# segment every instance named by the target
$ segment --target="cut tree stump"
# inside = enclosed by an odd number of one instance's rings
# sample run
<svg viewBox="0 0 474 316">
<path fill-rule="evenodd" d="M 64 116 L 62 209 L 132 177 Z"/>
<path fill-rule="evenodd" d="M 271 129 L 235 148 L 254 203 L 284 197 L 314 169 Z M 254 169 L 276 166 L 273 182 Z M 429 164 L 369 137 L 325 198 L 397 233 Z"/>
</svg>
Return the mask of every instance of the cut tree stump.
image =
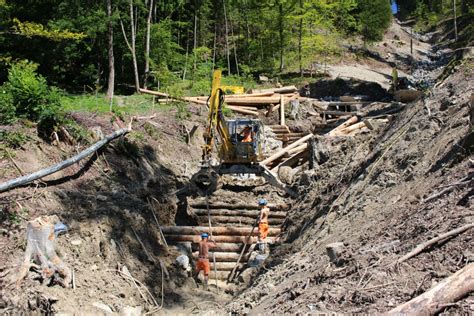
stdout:
<svg viewBox="0 0 474 316">
<path fill-rule="evenodd" d="M 343 261 L 341 257 L 344 251 L 344 244 L 341 242 L 337 242 L 326 245 L 326 252 L 330 259 L 330 262 L 335 264 L 336 266 L 340 266 Z"/>
<path fill-rule="evenodd" d="M 21 282 L 26 276 L 29 270 L 33 265 L 33 262 L 39 265 L 42 277 L 43 284 L 49 284 L 52 279 L 64 287 L 69 288 L 72 279 L 72 275 L 71 271 L 59 257 L 55 250 L 55 239 L 54 224 L 57 220 L 57 216 L 42 216 L 28 222 L 27 227 L 27 244 L 23 262 L 19 268 L 16 278 L 16 285 L 19 288 Z"/>
</svg>

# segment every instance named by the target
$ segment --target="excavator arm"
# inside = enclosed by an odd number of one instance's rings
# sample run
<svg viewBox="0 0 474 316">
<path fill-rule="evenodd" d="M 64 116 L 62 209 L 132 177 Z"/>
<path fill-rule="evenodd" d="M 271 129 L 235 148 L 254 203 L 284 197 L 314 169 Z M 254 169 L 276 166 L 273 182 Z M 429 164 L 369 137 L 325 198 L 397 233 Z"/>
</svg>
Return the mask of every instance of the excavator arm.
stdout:
<svg viewBox="0 0 474 316">
<path fill-rule="evenodd" d="M 220 88 L 221 74 L 221 70 L 215 70 L 213 76 L 211 90 L 211 94 L 209 100 L 209 107 L 208 124 L 204 136 L 205 143 L 203 147 L 203 153 L 202 157 L 203 161 L 209 161 L 213 150 L 215 137 L 218 135 L 221 141 L 221 151 L 224 153 L 228 153 L 231 149 L 232 145 L 229 132 L 222 111 L 222 107 L 224 100 L 224 96 L 223 92 Z"/>
</svg>

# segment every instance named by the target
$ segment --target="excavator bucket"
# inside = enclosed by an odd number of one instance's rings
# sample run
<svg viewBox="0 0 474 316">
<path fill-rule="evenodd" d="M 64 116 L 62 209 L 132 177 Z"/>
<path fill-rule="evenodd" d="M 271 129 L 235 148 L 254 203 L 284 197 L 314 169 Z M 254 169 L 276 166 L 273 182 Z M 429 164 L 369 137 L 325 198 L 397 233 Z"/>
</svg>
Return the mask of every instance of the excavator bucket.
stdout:
<svg viewBox="0 0 474 316">
<path fill-rule="evenodd" d="M 203 196 L 210 195 L 215 191 L 216 191 L 221 187 L 220 178 L 219 174 L 215 171 L 212 167 L 204 166 L 196 173 L 195 173 L 191 179 L 191 190 L 199 195 Z"/>
</svg>

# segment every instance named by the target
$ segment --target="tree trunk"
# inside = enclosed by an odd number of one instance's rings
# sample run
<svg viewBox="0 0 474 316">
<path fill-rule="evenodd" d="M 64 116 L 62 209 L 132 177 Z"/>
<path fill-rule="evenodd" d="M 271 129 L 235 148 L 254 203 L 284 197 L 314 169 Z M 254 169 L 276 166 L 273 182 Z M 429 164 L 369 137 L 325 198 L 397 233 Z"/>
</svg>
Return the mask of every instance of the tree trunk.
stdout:
<svg viewBox="0 0 474 316">
<path fill-rule="evenodd" d="M 196 53 L 197 45 L 197 8 L 195 8 L 194 17 L 194 22 L 193 41 L 193 65 L 192 80 L 192 84 L 194 84 L 195 75 L 197 64 L 197 57 Z M 197 6 L 197 0 L 195 3 L 196 3 Z"/>
<path fill-rule="evenodd" d="M 280 51 L 280 63 L 279 68 L 281 73 L 282 72 L 284 67 L 284 56 L 283 58 L 284 52 L 284 31 L 283 26 L 284 28 L 283 18 L 283 14 L 284 14 L 283 10 L 283 6 L 281 2 L 278 3 L 279 15 L 278 21 L 279 25 L 279 31 Z"/>
<path fill-rule="evenodd" d="M 231 73 L 230 58 L 229 46 L 228 37 L 228 25 L 227 14 L 226 9 L 225 0 L 223 0 L 223 6 L 225 22 L 225 33 L 226 51 L 227 60 L 228 70 L 228 75 L 232 74 Z"/>
<path fill-rule="evenodd" d="M 301 16 L 299 21 L 299 25 L 298 44 L 298 55 L 299 67 L 300 75 L 302 78 L 303 74 L 302 57 L 302 45 L 303 25 L 303 16 L 302 18 L 303 12 L 303 0 L 300 0 L 300 12 Z"/>
<path fill-rule="evenodd" d="M 133 10 L 133 0 L 130 0 L 130 9 L 131 23 L 131 27 L 132 35 L 131 33 L 132 54 L 134 70 L 135 81 L 136 91 L 139 92 L 140 85 L 138 67 L 136 53 L 136 37 L 137 25 Z M 138 12 L 136 12 L 136 15 L 138 15 Z"/>
<path fill-rule="evenodd" d="M 154 1 L 150 0 L 150 3 L 148 15 L 146 30 L 146 39 L 145 56 L 145 60 L 144 79 L 143 86 L 146 90 L 148 81 L 149 73 L 150 47 L 150 38 L 151 26 L 153 9 L 153 5 Z"/>
<path fill-rule="evenodd" d="M 238 78 L 240 76 L 237 53 L 236 40 L 234 36 L 233 25 L 232 26 L 232 21 L 229 15 L 230 25 L 231 33 L 233 41 L 233 50 L 234 52 L 235 64 Z"/>
<path fill-rule="evenodd" d="M 213 48 L 213 56 L 212 63 L 211 76 L 213 72 L 215 67 L 216 55 L 216 51 L 217 33 L 217 22 L 216 20 L 214 27 L 214 31 Z"/>
<path fill-rule="evenodd" d="M 113 40 L 113 34 L 112 13 L 112 7 L 111 0 L 107 0 L 107 5 L 108 27 L 108 55 L 109 69 L 108 80 L 107 99 L 109 102 L 110 106 L 109 110 L 112 111 L 112 103 L 114 94 L 115 72 L 114 63 Z"/>
<path fill-rule="evenodd" d="M 121 27 L 124 38 L 125 41 L 132 55 L 132 59 L 134 71 L 135 83 L 136 88 L 136 92 L 139 92 L 140 85 L 139 81 L 138 64 L 137 66 L 136 52 L 135 45 L 136 41 L 135 24 L 134 19 L 133 0 L 130 0 L 130 16 L 131 38 L 131 42 L 128 40 L 122 20 L 120 20 Z"/>
</svg>

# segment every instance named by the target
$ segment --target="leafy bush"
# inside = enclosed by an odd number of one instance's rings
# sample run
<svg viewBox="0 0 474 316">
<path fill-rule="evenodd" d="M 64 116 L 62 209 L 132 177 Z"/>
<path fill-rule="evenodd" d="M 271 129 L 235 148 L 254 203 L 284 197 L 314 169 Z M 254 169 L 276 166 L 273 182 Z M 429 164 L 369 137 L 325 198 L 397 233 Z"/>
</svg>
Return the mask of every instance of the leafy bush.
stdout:
<svg viewBox="0 0 474 316">
<path fill-rule="evenodd" d="M 11 97 L 11 101 L 16 110 L 16 115 L 22 117 L 34 120 L 39 120 L 44 115 L 48 116 L 59 109 L 59 95 L 56 89 L 50 89 L 47 84 L 46 79 L 40 75 L 36 73 L 37 65 L 27 61 L 21 61 L 11 65 L 8 74 L 8 80 L 4 87 Z"/>
<path fill-rule="evenodd" d="M 13 102 L 10 92 L 9 94 L 3 85 L 1 88 L 0 86 L 0 124 L 9 124 L 13 123 L 16 119 L 16 110 L 13 104 Z"/>
</svg>

